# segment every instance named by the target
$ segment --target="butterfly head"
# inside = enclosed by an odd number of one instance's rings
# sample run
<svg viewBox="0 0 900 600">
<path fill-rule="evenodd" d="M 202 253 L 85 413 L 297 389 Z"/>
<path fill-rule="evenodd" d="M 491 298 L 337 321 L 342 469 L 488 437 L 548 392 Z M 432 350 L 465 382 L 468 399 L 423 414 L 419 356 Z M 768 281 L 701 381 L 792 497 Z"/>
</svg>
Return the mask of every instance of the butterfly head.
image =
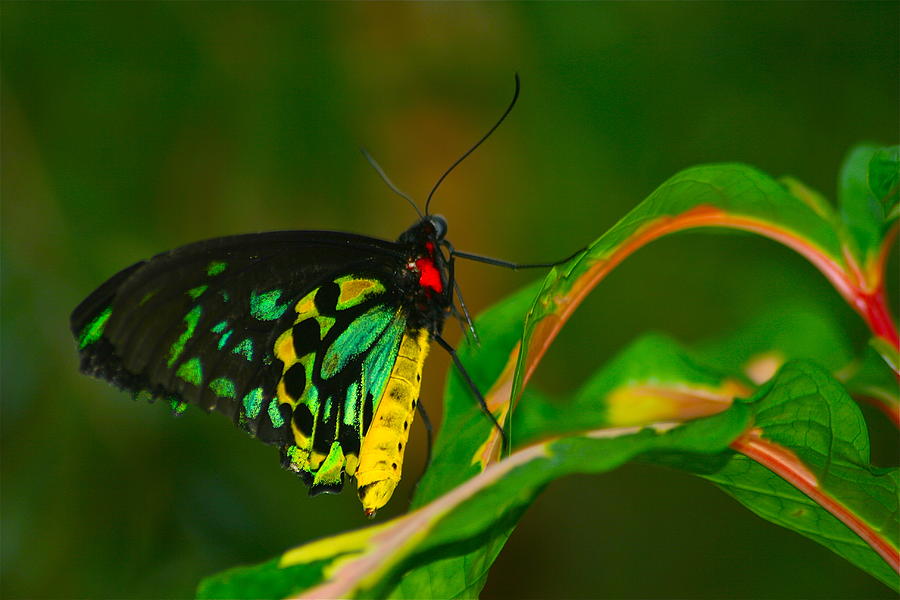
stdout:
<svg viewBox="0 0 900 600">
<path fill-rule="evenodd" d="M 427 221 L 434 233 L 435 238 L 439 241 L 441 241 L 445 238 L 448 228 L 447 220 L 441 215 L 429 215 L 422 220 Z"/>
<path fill-rule="evenodd" d="M 448 228 L 447 220 L 441 215 L 434 214 L 422 217 L 401 235 L 398 239 L 398 243 L 405 245 L 424 248 L 429 241 L 432 245 L 440 245 L 445 239 Z"/>
<path fill-rule="evenodd" d="M 429 296 L 433 294 L 442 295 L 448 282 L 447 262 L 441 248 L 446 245 L 445 237 L 447 230 L 447 223 L 445 218 L 439 215 L 428 215 L 419 220 L 399 237 L 398 243 L 406 247 L 408 252 L 407 263 L 407 270 L 416 274 L 420 288 Z"/>
</svg>

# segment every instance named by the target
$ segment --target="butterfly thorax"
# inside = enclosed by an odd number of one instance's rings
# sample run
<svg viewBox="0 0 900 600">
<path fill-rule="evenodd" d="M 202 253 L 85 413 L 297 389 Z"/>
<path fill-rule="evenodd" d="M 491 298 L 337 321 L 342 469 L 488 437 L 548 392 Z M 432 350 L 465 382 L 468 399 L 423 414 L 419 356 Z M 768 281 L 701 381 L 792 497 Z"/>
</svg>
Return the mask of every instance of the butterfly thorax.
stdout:
<svg viewBox="0 0 900 600">
<path fill-rule="evenodd" d="M 425 329 L 433 335 L 440 333 L 444 322 L 451 309 L 452 294 L 448 262 L 440 248 L 446 231 L 446 222 L 442 217 L 435 215 L 425 217 L 418 221 L 398 238 L 397 243 L 406 249 L 406 257 L 402 268 L 397 274 L 397 286 L 402 298 L 402 303 L 409 316 L 409 329 Z"/>
</svg>

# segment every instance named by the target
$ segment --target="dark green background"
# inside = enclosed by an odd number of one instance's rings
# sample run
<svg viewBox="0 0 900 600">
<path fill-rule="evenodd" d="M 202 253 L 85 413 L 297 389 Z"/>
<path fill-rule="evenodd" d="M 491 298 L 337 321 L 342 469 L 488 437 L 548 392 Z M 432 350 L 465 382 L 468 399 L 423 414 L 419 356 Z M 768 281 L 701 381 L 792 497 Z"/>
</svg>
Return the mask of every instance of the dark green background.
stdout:
<svg viewBox="0 0 900 600">
<path fill-rule="evenodd" d="M 110 387 L 79 375 L 67 314 L 93 288 L 123 266 L 179 244 L 229 233 L 286 228 L 339 229 L 393 238 L 415 218 L 409 206 L 389 193 L 357 151 L 365 144 L 402 188 L 421 199 L 441 172 L 496 119 L 511 95 L 513 71 L 523 77 L 522 99 L 505 126 L 445 182 L 433 205 L 450 220 L 450 238 L 461 249 L 522 261 L 560 258 L 595 238 L 670 175 L 699 162 L 744 161 L 776 175 L 790 173 L 833 198 L 837 168 L 849 146 L 862 140 L 896 144 L 898 133 L 898 3 L 384 4 L 2 3 L 2 567 L 3 597 L 185 597 L 201 577 L 234 564 L 260 561 L 308 539 L 367 524 L 353 493 L 307 499 L 302 483 L 278 467 L 276 452 L 234 431 L 221 417 L 192 413 L 174 421 L 162 407 L 135 404 Z M 571 478 L 552 485 L 525 517 L 491 575 L 484 597 L 891 597 L 890 591 L 815 543 L 762 521 L 704 482 L 658 469 L 634 466 L 607 476 Z M 658 329 L 688 343 L 728 332 L 765 309 L 807 297 L 839 318 L 852 344 L 864 345 L 863 325 L 812 266 L 779 245 L 750 236 L 682 235 L 644 249 L 604 281 L 558 340 L 539 372 L 538 385 L 562 396 L 636 335 Z M 467 264 L 458 275 L 470 305 L 479 310 L 534 277 Z M 379 520 L 404 510 L 410 483 L 422 467 L 423 433 L 416 427 L 403 486 Z M 437 417 L 447 359 L 436 350 L 427 368 L 424 399 Z"/>
</svg>

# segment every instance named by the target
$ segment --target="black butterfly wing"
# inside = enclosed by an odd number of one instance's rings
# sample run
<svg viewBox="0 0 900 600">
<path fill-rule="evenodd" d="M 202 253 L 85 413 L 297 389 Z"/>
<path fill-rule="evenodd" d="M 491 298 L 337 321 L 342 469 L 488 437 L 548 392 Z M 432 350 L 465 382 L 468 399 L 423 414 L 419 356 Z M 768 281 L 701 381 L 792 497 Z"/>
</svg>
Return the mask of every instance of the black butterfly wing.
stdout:
<svg viewBox="0 0 900 600">
<path fill-rule="evenodd" d="M 167 399 L 176 408 L 189 404 L 224 413 L 265 442 L 283 445 L 292 443 L 289 406 L 272 404 L 280 415 L 253 410 L 251 419 L 241 407 L 250 393 L 255 404 L 267 406 L 274 397 L 284 366 L 272 352 L 277 337 L 294 325 L 294 303 L 324 282 L 342 274 L 352 273 L 389 284 L 406 258 L 398 244 L 361 236 L 331 232 L 289 231 L 224 237 L 187 245 L 128 267 L 107 281 L 75 309 L 70 322 L 78 343 L 83 373 L 106 379 L 140 397 Z M 388 293 L 380 302 L 395 302 Z"/>
</svg>

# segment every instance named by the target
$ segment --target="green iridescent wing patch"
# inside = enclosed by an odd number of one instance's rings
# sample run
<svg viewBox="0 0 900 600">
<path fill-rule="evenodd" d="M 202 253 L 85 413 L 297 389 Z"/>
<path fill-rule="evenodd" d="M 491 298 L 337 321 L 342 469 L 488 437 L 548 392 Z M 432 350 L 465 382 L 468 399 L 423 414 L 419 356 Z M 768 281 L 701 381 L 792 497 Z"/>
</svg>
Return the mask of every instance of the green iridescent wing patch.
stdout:
<svg viewBox="0 0 900 600">
<path fill-rule="evenodd" d="M 389 298 L 381 281 L 349 276 L 328 283 L 312 291 L 295 305 L 293 327 L 284 331 L 275 344 L 275 355 L 284 367 L 277 389 L 279 403 L 291 406 L 294 443 L 284 447 L 283 458 L 285 466 L 301 475 L 312 487 L 311 492 L 338 491 L 343 483 L 343 473 L 354 475 L 359 461 L 360 446 L 382 394 L 395 361 L 406 324 L 402 310 L 385 302 Z"/>
<path fill-rule="evenodd" d="M 85 372 L 111 381 L 143 400 L 165 400 L 177 414 L 190 405 L 223 413 L 260 440 L 280 446 L 284 465 L 302 475 L 314 492 L 339 490 L 345 473 L 354 473 L 360 445 L 390 373 L 407 323 L 396 294 L 386 288 L 400 259 L 393 243 L 329 232 L 275 232 L 216 239 L 186 246 L 129 267 L 102 285 L 73 312 L 71 323 Z"/>
</svg>

